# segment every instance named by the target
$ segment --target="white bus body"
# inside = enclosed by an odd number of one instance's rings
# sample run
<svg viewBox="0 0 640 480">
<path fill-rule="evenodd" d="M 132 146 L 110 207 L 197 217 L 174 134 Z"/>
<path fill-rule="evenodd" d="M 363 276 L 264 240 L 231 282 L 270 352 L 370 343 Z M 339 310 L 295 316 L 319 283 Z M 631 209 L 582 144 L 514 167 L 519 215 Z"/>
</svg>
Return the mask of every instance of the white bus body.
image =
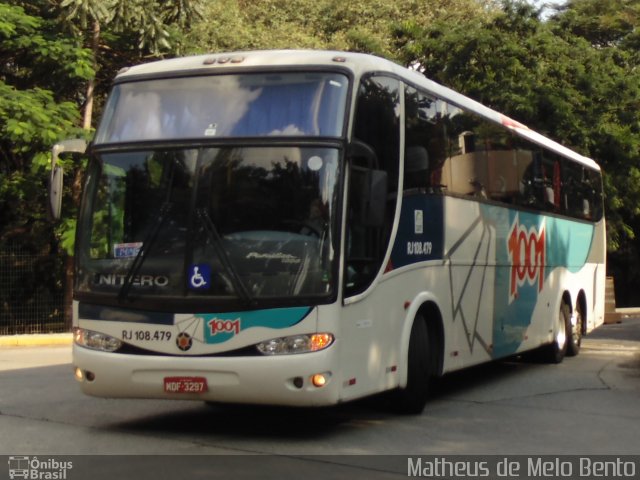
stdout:
<svg viewBox="0 0 640 480">
<path fill-rule="evenodd" d="M 131 68 L 117 76 L 100 128 L 90 149 L 91 163 L 78 228 L 73 360 L 83 392 L 102 397 L 161 398 L 303 406 L 330 405 L 389 390 L 396 392 L 399 409 L 419 413 L 427 400 L 429 379 L 455 370 L 541 348 L 548 361 L 559 362 L 565 354 L 577 354 L 581 337 L 604 321 L 605 237 L 600 171 L 596 163 L 463 96 L 386 60 L 366 55 L 340 52 L 274 51 L 207 55 L 162 61 Z"/>
</svg>

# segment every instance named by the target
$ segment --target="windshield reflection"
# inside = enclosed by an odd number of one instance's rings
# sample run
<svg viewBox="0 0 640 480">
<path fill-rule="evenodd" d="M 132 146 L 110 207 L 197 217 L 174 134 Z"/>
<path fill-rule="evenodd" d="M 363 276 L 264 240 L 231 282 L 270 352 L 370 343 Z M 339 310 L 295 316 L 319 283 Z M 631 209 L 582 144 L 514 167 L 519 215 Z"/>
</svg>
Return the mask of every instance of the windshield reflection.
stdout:
<svg viewBox="0 0 640 480">
<path fill-rule="evenodd" d="M 134 141 L 259 136 L 287 136 L 338 137 L 342 135 L 348 86 L 348 80 L 344 75 L 332 73 L 297 73 L 226 75 L 160 79 L 125 83 L 114 86 L 95 140 L 96 144 Z"/>
<path fill-rule="evenodd" d="M 82 293 L 111 293 L 123 299 L 159 295 L 188 298 L 233 297 L 246 304 L 269 298 L 302 298 L 331 295 L 334 290 L 335 262 L 335 222 L 337 211 L 338 150 L 333 148 L 268 147 L 264 148 L 217 148 L 154 150 L 99 155 L 91 166 L 84 209 L 80 219 L 78 289 Z"/>
</svg>

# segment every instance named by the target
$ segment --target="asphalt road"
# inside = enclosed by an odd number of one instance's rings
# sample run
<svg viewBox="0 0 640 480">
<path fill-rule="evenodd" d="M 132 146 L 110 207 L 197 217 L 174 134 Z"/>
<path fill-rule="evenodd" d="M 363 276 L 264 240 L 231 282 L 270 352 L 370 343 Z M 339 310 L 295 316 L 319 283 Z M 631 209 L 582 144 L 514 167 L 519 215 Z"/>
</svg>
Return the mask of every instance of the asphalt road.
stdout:
<svg viewBox="0 0 640 480">
<path fill-rule="evenodd" d="M 407 476 L 407 457 L 470 455 L 579 456 L 612 455 L 640 455 L 640 319 L 628 319 L 620 324 L 603 326 L 584 339 L 581 354 L 556 366 L 518 361 L 499 362 L 450 375 L 443 380 L 438 393 L 421 416 L 399 416 L 384 410 L 377 401 L 367 400 L 331 408 L 315 410 L 255 407 L 211 407 L 198 402 L 143 400 L 117 400 L 90 398 L 81 394 L 72 375 L 69 347 L 0 348 L 0 455 L 60 458 L 66 455 L 138 455 L 127 457 L 72 457 L 77 469 L 69 471 L 68 479 L 82 478 L 94 463 L 101 467 L 90 478 L 145 478 L 144 473 L 163 478 L 195 478 L 282 478 L 285 472 L 312 478 L 397 478 Z M 6 473 L 0 463 L 0 480 Z"/>
</svg>

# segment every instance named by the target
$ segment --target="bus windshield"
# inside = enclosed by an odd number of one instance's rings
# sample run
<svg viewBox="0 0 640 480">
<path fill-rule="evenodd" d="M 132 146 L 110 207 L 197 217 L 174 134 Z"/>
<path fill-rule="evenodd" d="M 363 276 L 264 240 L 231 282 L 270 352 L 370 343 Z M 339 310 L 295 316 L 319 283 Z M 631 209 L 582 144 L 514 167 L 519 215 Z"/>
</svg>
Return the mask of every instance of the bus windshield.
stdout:
<svg viewBox="0 0 640 480">
<path fill-rule="evenodd" d="M 94 153 L 90 166 L 79 228 L 77 292 L 81 294 L 104 294 L 122 299 L 174 298 L 204 300 L 213 297 L 258 305 L 265 299 L 322 300 L 335 292 L 336 262 L 336 228 L 339 167 L 339 149 L 334 147 L 249 146 L 245 147 L 153 148 Z"/>
<path fill-rule="evenodd" d="M 95 144 L 180 139 L 207 139 L 227 137 L 286 136 L 336 137 L 342 136 L 348 85 L 348 77 L 335 73 L 264 73 L 233 75 L 199 76 L 136 81 L 115 85 L 105 108 L 104 116 L 95 138 Z"/>
</svg>

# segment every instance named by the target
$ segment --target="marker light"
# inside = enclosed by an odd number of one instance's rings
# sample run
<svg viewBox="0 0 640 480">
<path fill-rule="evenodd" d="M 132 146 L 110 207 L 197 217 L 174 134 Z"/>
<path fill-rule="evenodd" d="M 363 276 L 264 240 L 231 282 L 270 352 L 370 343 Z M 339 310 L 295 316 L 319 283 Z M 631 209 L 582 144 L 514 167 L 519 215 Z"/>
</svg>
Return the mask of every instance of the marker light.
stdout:
<svg viewBox="0 0 640 480">
<path fill-rule="evenodd" d="M 313 352 L 322 350 L 330 346 L 333 342 L 334 338 L 332 334 L 328 333 L 317 333 L 315 334 L 305 334 L 271 339 L 256 345 L 257 350 L 264 355 L 283 355 L 292 354 Z"/>
<path fill-rule="evenodd" d="M 80 328 L 74 328 L 74 340 L 76 344 L 90 349 L 108 352 L 113 352 L 119 349 L 122 345 L 122 341 L 114 337 L 98 332 L 87 330 Z"/>
</svg>

